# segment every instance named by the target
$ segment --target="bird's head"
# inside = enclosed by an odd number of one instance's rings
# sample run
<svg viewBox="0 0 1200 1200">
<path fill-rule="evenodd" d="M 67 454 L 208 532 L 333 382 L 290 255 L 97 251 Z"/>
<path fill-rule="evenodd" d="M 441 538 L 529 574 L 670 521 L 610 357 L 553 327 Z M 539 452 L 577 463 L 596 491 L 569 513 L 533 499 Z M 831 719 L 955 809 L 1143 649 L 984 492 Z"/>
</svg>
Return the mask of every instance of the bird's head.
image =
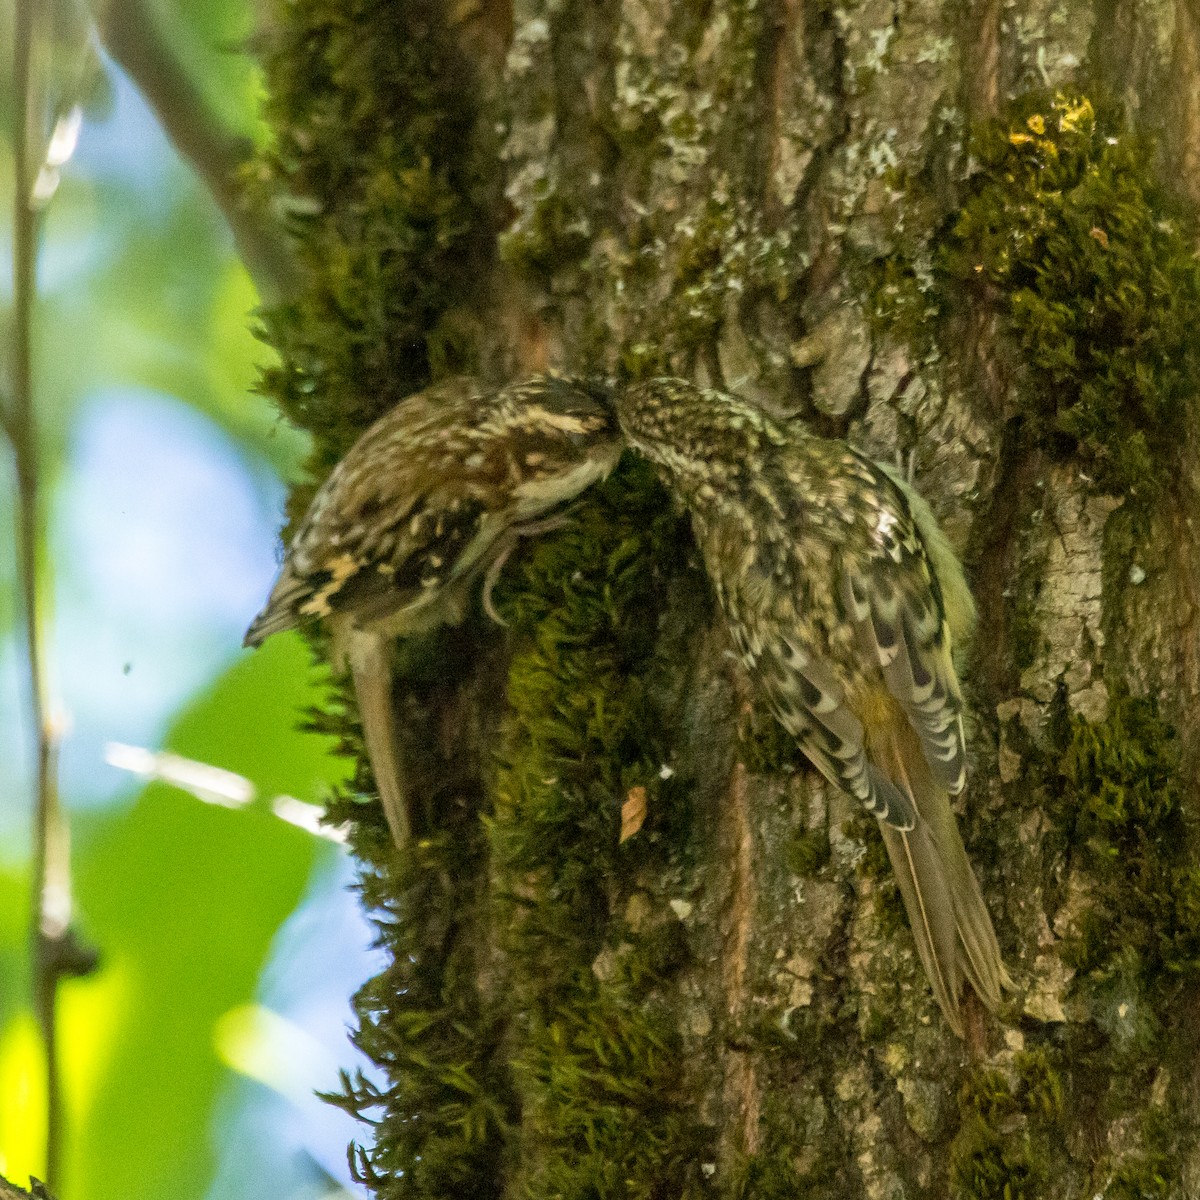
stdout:
<svg viewBox="0 0 1200 1200">
<path fill-rule="evenodd" d="M 681 378 L 661 377 L 638 383 L 616 392 L 617 417 L 628 445 L 656 465 L 667 483 L 695 511 L 722 504 L 723 499 L 744 490 L 744 475 L 752 470 L 768 446 L 780 445 L 784 434 L 764 411 L 733 395 L 698 386 Z"/>
</svg>

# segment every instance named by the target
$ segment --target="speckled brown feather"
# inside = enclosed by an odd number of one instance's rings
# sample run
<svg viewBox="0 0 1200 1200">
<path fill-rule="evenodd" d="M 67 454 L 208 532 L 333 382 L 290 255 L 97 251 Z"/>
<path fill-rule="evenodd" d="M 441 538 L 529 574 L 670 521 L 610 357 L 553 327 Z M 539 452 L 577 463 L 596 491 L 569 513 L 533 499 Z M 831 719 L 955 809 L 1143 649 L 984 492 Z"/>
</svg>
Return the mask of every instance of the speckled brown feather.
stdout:
<svg viewBox="0 0 1200 1200">
<path fill-rule="evenodd" d="M 366 741 L 389 825 L 398 844 L 406 839 L 409 824 L 395 739 L 387 640 L 462 620 L 473 586 L 503 559 L 519 536 L 545 527 L 542 519 L 611 471 L 623 449 L 611 404 L 604 390 L 577 379 L 540 375 L 498 391 L 470 378 L 456 378 L 408 397 L 366 431 L 320 487 L 294 537 L 267 603 L 246 632 L 245 645 L 255 646 L 275 632 L 326 617 L 333 631 L 335 665 L 348 663 L 355 679 Z"/>
<path fill-rule="evenodd" d="M 397 636 L 461 617 L 462 597 L 454 584 L 476 576 L 505 534 L 569 499 L 610 470 L 621 452 L 616 427 L 604 396 L 581 381 L 542 375 L 509 388 L 490 390 L 474 379 L 457 378 L 408 397 L 365 432 L 318 490 L 292 542 L 269 600 L 246 634 L 246 645 L 257 645 L 270 634 L 321 617 L 347 612 L 358 625 L 394 618 Z"/>
<path fill-rule="evenodd" d="M 786 427 L 738 398 L 670 378 L 635 385 L 617 397 L 618 416 L 630 445 L 658 465 L 668 484 L 689 508 L 706 567 L 746 668 L 765 693 L 776 715 L 823 775 L 855 797 L 881 822 L 924 966 L 950 1025 L 960 1035 L 959 987 L 964 975 L 991 1008 L 1008 982 L 990 920 L 948 805 L 966 781 L 961 698 L 952 657 L 952 640 L 966 635 L 974 612 L 962 573 L 923 502 L 890 474 L 843 442 L 819 438 L 798 427 Z"/>
</svg>

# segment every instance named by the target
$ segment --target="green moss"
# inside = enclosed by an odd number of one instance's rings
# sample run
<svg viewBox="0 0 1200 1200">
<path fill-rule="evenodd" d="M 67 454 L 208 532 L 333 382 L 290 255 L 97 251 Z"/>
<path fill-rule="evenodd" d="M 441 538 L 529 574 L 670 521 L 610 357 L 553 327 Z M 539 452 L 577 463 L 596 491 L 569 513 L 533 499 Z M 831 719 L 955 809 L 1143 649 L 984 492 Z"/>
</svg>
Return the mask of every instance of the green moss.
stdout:
<svg viewBox="0 0 1200 1200">
<path fill-rule="evenodd" d="M 951 1196 L 958 1200 L 1037 1200 L 1046 1195 L 1046 1177 L 1042 1163 L 1034 1155 L 1027 1136 L 1006 1134 L 975 1114 L 967 1118 L 952 1143 L 950 1162 Z"/>
<path fill-rule="evenodd" d="M 521 1159 L 516 1195 L 560 1200 L 599 1200 L 610 1195 L 649 1200 L 662 1196 L 686 1198 L 701 1195 L 699 1161 L 705 1138 L 690 1111 L 678 1098 L 680 1068 L 678 1040 L 665 1010 L 657 1010 L 642 986 L 631 985 L 627 976 L 603 984 L 585 975 L 573 981 L 572 995 L 559 1004 L 544 1025 L 536 1015 L 516 1061 L 523 1102 Z"/>
<path fill-rule="evenodd" d="M 937 293 L 937 285 L 926 249 L 918 244 L 898 249 L 892 256 L 873 260 L 863 275 L 864 293 L 869 297 L 871 322 L 876 333 L 889 335 L 911 348 L 918 359 L 924 360 L 937 352 L 936 333 L 941 310 Z M 898 177 L 893 184 L 898 185 L 902 182 Z"/>
<path fill-rule="evenodd" d="M 728 1164 L 728 1181 L 720 1194 L 732 1200 L 824 1200 L 828 1197 L 858 1195 L 863 1193 L 862 1181 L 857 1175 L 852 1149 L 844 1142 L 839 1124 L 830 1119 L 830 1107 L 820 1094 L 797 1089 L 794 1076 L 764 1081 L 761 1115 L 758 1130 L 762 1145 L 754 1155 L 733 1155 Z M 771 1061 L 779 1064 L 779 1052 L 795 1053 L 794 1048 L 782 1047 L 771 1053 Z M 804 1057 L 820 1056 L 819 1043 L 813 1041 Z M 827 1027 L 822 1035 L 830 1036 Z"/>
<path fill-rule="evenodd" d="M 261 42 L 273 139 L 260 173 L 285 206 L 300 268 L 301 286 L 288 302 L 263 314 L 263 332 L 280 356 L 259 382 L 291 422 L 312 432 L 311 482 L 293 490 L 288 509 L 302 514 L 317 483 L 375 417 L 438 374 L 464 369 L 475 355 L 472 320 L 460 306 L 490 253 L 489 232 L 476 201 L 487 183 L 472 158 L 474 123 L 472 73 L 434 0 L 279 0 L 266 22 Z M 351 821 L 351 845 L 366 865 L 361 887 L 391 964 L 357 994 L 357 1044 L 382 1070 L 382 1084 L 346 1079 L 339 1103 L 372 1125 L 374 1146 L 354 1148 L 355 1169 L 382 1197 L 499 1196 L 505 1128 L 515 1116 L 515 1095 L 501 1043 L 504 1023 L 478 988 L 487 858 L 470 784 L 427 825 L 429 836 L 396 854 L 376 805 L 358 802 L 372 787 L 354 704 L 343 682 L 336 682 L 324 711 L 309 718 L 360 761 L 355 785 L 332 797 L 329 819 Z M 440 687 L 464 675 L 462 656 L 443 652 Z M 321 631 L 312 629 L 312 643 L 319 660 L 327 650 Z M 412 644 L 403 651 L 418 668 L 423 646 Z M 416 670 L 414 687 L 432 688 Z"/>
<path fill-rule="evenodd" d="M 991 1124 L 1010 1115 L 1018 1108 L 1012 1087 L 1005 1074 L 994 1068 L 977 1068 L 964 1082 L 960 1090 L 959 1099 L 960 1108 L 964 1111 L 983 1118 Z"/>
<path fill-rule="evenodd" d="M 1026 370 L 1020 390 L 1023 411 L 1037 439 L 1057 452 L 1075 454 L 1099 490 L 1146 495 L 1158 489 L 1171 475 L 1178 460 L 1178 431 L 1200 374 L 1194 331 L 1200 318 L 1200 273 L 1186 229 L 1169 215 L 1173 208 L 1153 179 L 1148 148 L 1105 112 L 1097 114 L 1087 97 L 1029 95 L 1016 104 L 1009 119 L 981 129 L 972 143 L 978 169 L 934 266 L 941 282 L 984 294 L 998 308 Z"/>
<path fill-rule="evenodd" d="M 1041 751 L 1031 742 L 1020 751 L 1032 770 L 1025 779 L 1048 824 L 1042 851 L 1053 866 L 1047 877 L 1071 880 L 1069 891 L 1046 887 L 1051 919 L 1060 930 L 1064 915 L 1054 908 L 1070 904 L 1061 955 L 1074 972 L 1069 1020 L 1053 1037 L 1016 1054 L 1008 1068 L 975 1074 L 963 1094 L 964 1124 L 953 1145 L 952 1175 L 963 1196 L 999 1195 L 1006 1171 L 1014 1172 L 1016 1193 L 1067 1194 L 1062 1172 L 1086 1168 L 1108 1181 L 1104 1195 L 1159 1197 L 1176 1193 L 1181 1148 L 1193 1139 L 1189 1120 L 1169 1101 L 1170 1072 L 1189 1077 L 1196 1050 L 1187 1010 L 1200 974 L 1200 876 L 1193 863 L 1191 828 L 1185 818 L 1176 734 L 1152 701 L 1118 692 L 1111 697 L 1106 720 L 1092 723 L 1069 711 L 1064 695 L 1052 707 Z M 1064 1153 L 1069 1129 L 1088 1126 L 1119 1131 L 1118 1145 L 1094 1159 L 1071 1162 Z"/>
<path fill-rule="evenodd" d="M 511 625 L 514 648 L 489 833 L 498 910 L 496 924 L 510 963 L 508 994 L 514 1018 L 511 1052 L 522 1101 L 515 1194 L 532 1197 L 687 1196 L 698 1194 L 699 1146 L 707 1136 L 681 1102 L 682 1060 L 677 1032 L 656 990 L 687 952 L 663 931 L 679 925 L 668 913 L 648 916 L 633 928 L 618 918 L 644 871 L 677 852 L 686 788 L 659 775 L 669 748 L 670 726 L 655 700 L 657 614 L 688 541 L 647 464 L 626 460 L 609 482 L 581 504 L 568 528 L 527 548 L 527 556 L 498 591 L 497 601 Z M 635 788 L 645 789 L 647 816 L 637 835 L 620 844 L 621 807 Z"/>
<path fill-rule="evenodd" d="M 1027 425 L 1024 436 L 1058 458 L 1074 457 L 1098 491 L 1151 497 L 1178 473 L 1179 430 L 1200 381 L 1200 351 L 1192 334 L 1200 317 L 1200 274 L 1189 225 L 1154 177 L 1152 148 L 1126 128 L 1113 106 L 1096 106 L 1084 96 L 1033 92 L 1015 101 L 1006 118 L 977 128 L 969 141 L 974 169 L 951 213 L 929 177 L 892 172 L 891 186 L 905 195 L 905 221 L 897 223 L 892 252 L 867 264 L 860 280 L 871 297 L 876 328 L 906 343 L 925 367 L 942 357 L 958 358 L 964 331 L 960 314 L 996 312 L 1004 335 L 998 354 L 1015 371 L 1017 412 Z"/>
<path fill-rule="evenodd" d="M 960 1091 L 959 1104 L 964 1119 L 949 1148 L 951 1195 L 965 1200 L 1029 1200 L 1056 1193 L 1049 1184 L 1062 1167 L 1063 1064 L 1059 1053 L 1043 1045 L 1017 1054 L 1008 1070 L 978 1066 L 968 1073 Z"/>
<path fill-rule="evenodd" d="M 1179 1115 L 1160 1105 L 1144 1111 L 1139 1120 L 1139 1149 L 1133 1153 L 1125 1155 L 1120 1163 L 1113 1168 L 1110 1182 L 1105 1190 L 1106 1200 L 1163 1200 L 1174 1193 L 1179 1182 L 1181 1161 L 1180 1140 L 1176 1126 Z"/>
<path fill-rule="evenodd" d="M 798 876 L 805 877 L 815 875 L 831 858 L 831 849 L 828 832 L 823 828 L 816 828 L 796 832 L 789 837 L 783 848 L 784 859 L 791 871 Z"/>
<path fill-rule="evenodd" d="M 1155 1083 L 1151 1064 L 1190 1062 L 1193 1056 L 1183 1000 L 1200 979 L 1200 888 L 1183 801 L 1176 734 L 1151 700 L 1118 693 L 1111 698 L 1106 720 L 1093 723 L 1061 711 L 1053 725 L 1047 813 L 1060 831 L 1060 843 L 1071 848 L 1077 910 L 1062 956 L 1076 971 L 1074 990 L 1092 1020 L 1074 1030 L 1071 1055 L 1080 1084 L 1101 1121 L 1132 1127 L 1133 1148 L 1113 1156 L 1111 1194 L 1127 1197 L 1168 1195 L 1166 1180 L 1177 1178 L 1178 1146 L 1190 1135 L 1151 1098 Z"/>
<path fill-rule="evenodd" d="M 291 421 L 315 434 L 313 473 L 323 475 L 371 420 L 430 379 L 429 338 L 462 296 L 469 296 L 487 247 L 473 198 L 483 186 L 469 157 L 473 124 L 471 71 L 444 25 L 441 5 L 431 0 L 298 0 L 278 6 L 264 49 L 273 144 L 263 167 L 286 197 L 305 282 L 292 302 L 263 314 L 265 335 L 279 353 L 279 364 L 264 371 L 261 385 Z M 439 347 L 442 367 L 461 367 L 444 344 Z"/>
<path fill-rule="evenodd" d="M 507 1013 L 477 987 L 483 968 L 478 930 L 486 925 L 488 911 L 486 845 L 477 816 L 482 797 L 455 793 L 459 803 L 438 806 L 438 793 L 413 811 L 419 825 L 432 831 L 397 852 L 378 804 L 349 683 L 335 680 L 326 706 L 309 714 L 308 727 L 339 739 L 338 749 L 358 762 L 354 781 L 328 798 L 326 820 L 350 825 L 352 848 L 365 865 L 359 885 L 365 908 L 372 913 L 390 964 L 352 998 L 358 1026 L 351 1039 L 382 1070 L 383 1084 L 343 1074 L 341 1092 L 324 1097 L 373 1127 L 372 1144 L 350 1146 L 352 1171 L 383 1200 L 405 1200 L 452 1195 L 499 1198 L 503 1184 L 503 1154 L 518 1109 L 504 1039 Z M 397 664 L 412 687 L 424 690 L 447 675 L 460 676 L 463 650 L 444 632 L 400 644 Z M 419 763 L 413 775 L 424 778 L 426 764 Z"/>
<path fill-rule="evenodd" d="M 606 883 L 664 821 L 666 801 L 683 793 L 678 781 L 658 778 L 668 752 L 647 672 L 652 668 L 664 591 L 680 564 L 687 537 L 649 466 L 627 457 L 607 485 L 585 498 L 565 530 L 530 545 L 525 559 L 501 581 L 495 598 L 511 629 L 515 651 L 510 665 L 507 691 L 509 714 L 495 789 L 497 800 L 492 841 L 507 874 L 549 873 L 564 910 L 578 909 L 605 923 Z M 644 836 L 622 848 L 617 843 L 621 806 L 633 787 L 646 788 L 648 816 Z M 567 941 L 578 937 L 576 913 L 563 911 Z"/>
<path fill-rule="evenodd" d="M 1024 1111 L 1047 1122 L 1058 1120 L 1062 1116 L 1064 1100 L 1063 1063 L 1061 1054 L 1044 1045 L 1015 1053 L 1013 1063 L 1018 1079 L 1017 1098 Z"/>
<path fill-rule="evenodd" d="M 811 1185 L 797 1169 L 792 1160 L 786 1153 L 780 1154 L 761 1153 L 750 1157 L 736 1165 L 729 1193 L 731 1200 L 793 1200 L 811 1194 Z"/>
<path fill-rule="evenodd" d="M 478 913 L 481 839 L 466 822 L 461 827 L 410 846 L 389 876 L 368 875 L 363 882 L 364 900 L 385 915 L 379 926 L 392 960 L 386 970 L 366 983 L 353 999 L 359 1027 L 353 1039 L 387 1075 L 383 1089 L 362 1078 L 343 1077 L 342 1094 L 325 1098 L 377 1126 L 374 1147 L 352 1146 L 354 1177 L 370 1185 L 382 1200 L 460 1195 L 484 1198 L 502 1195 L 504 1133 L 515 1118 L 516 1106 L 502 1040 L 503 1026 L 498 1014 L 484 1008 L 476 982 L 481 967 L 470 931 Z"/>
<path fill-rule="evenodd" d="M 527 273 L 549 277 L 580 260 L 589 250 L 591 237 L 586 213 L 575 208 L 571 201 L 556 184 L 543 180 L 538 187 L 536 197 L 529 213 L 525 214 L 519 223 L 503 235 L 500 244 L 501 257 L 509 266 Z"/>
<path fill-rule="evenodd" d="M 1189 849 L 1190 833 L 1184 818 L 1177 742 L 1174 729 L 1159 716 L 1154 701 L 1119 695 L 1112 700 L 1106 721 L 1092 724 L 1077 715 L 1070 718 L 1067 742 L 1056 767 L 1058 797 L 1075 824 L 1070 840 L 1088 877 L 1086 908 L 1079 921 L 1079 933 L 1067 949 L 1067 959 L 1081 975 L 1099 1018 L 1134 1049 L 1155 1035 L 1157 1020 L 1168 1019 L 1180 985 L 1200 978 L 1200 880 Z"/>
</svg>

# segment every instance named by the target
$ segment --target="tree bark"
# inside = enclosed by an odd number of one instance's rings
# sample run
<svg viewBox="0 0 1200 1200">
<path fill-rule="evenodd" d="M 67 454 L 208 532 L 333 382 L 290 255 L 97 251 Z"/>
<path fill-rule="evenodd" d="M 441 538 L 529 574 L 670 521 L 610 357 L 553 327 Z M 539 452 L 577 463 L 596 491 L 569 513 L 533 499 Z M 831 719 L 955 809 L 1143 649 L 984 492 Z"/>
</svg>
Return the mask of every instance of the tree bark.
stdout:
<svg viewBox="0 0 1200 1200">
<path fill-rule="evenodd" d="M 644 466 L 628 460 L 562 530 L 524 548 L 497 590 L 507 629 L 479 620 L 397 650 L 419 838 L 397 857 L 374 810 L 340 797 L 393 967 L 359 994 L 360 1043 L 388 1075 L 382 1092 L 348 1079 L 343 1104 L 381 1120 L 356 1161 L 382 1197 L 1187 1196 L 1199 1192 L 1200 873 L 1194 865 L 1200 730 L 1187 718 L 1199 691 L 1195 328 L 1200 292 L 1190 238 L 1197 195 L 1199 14 L 1193 3 L 1062 0 L 824 4 L 813 0 L 305 0 L 280 6 L 265 40 L 276 142 L 269 165 L 290 199 L 307 284 L 297 304 L 266 314 L 281 360 L 263 384 L 317 439 L 313 475 L 323 473 L 369 420 L 431 377 L 468 368 L 500 383 L 547 367 L 636 378 L 671 372 L 724 387 L 911 470 L 965 562 L 980 610 L 978 639 L 963 658 L 972 770 L 959 819 L 1018 989 L 998 1020 L 974 1009 L 965 1045 L 948 1032 L 926 986 L 874 824 L 818 778 L 770 719 L 733 654 L 682 519 Z M 317 723 L 355 743 L 352 707 L 337 699 Z"/>
</svg>

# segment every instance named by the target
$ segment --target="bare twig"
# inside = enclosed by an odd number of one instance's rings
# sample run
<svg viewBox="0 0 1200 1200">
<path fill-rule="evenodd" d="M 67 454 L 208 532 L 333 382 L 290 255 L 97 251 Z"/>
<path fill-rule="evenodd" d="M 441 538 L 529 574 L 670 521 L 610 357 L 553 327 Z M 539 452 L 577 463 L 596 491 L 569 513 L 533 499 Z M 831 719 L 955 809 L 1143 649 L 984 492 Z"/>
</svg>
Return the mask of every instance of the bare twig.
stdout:
<svg viewBox="0 0 1200 1200">
<path fill-rule="evenodd" d="M 252 142 L 231 132 L 197 87 L 156 24 L 154 16 L 145 0 L 89 0 L 101 39 L 111 55 L 124 68 L 154 110 L 174 145 L 196 170 L 228 222 L 241 258 L 256 284 L 263 303 L 274 303 L 289 297 L 295 290 L 296 262 L 281 222 L 247 188 L 247 173 L 255 157 Z"/>
<path fill-rule="evenodd" d="M 3 426 L 13 448 L 17 489 L 17 544 L 29 686 L 29 708 L 37 747 L 32 908 L 32 947 L 35 1013 L 44 1045 L 47 1105 L 46 1177 L 51 1186 L 57 1180 L 62 1148 L 62 1103 L 57 1040 L 57 1000 L 59 980 L 66 974 L 82 973 L 93 959 L 79 948 L 70 929 L 71 892 L 67 827 L 59 804 L 56 775 L 56 736 L 48 709 L 39 614 L 42 599 L 38 549 L 41 520 L 38 472 L 38 440 L 34 416 L 32 378 L 33 317 L 36 286 L 37 215 L 33 206 L 34 152 L 42 150 L 44 114 L 39 109 L 32 61 L 35 36 L 42 13 L 38 0 L 17 0 L 14 13 L 14 153 L 12 395 L 5 409 Z"/>
<path fill-rule="evenodd" d="M 38 614 L 38 533 L 39 522 L 36 437 L 32 408 L 32 314 L 35 283 L 36 215 L 31 204 L 31 154 L 35 141 L 32 54 L 36 0 L 17 0 L 14 16 L 14 74 L 15 110 L 13 138 L 15 165 L 13 232 L 13 391 L 5 424 L 12 439 L 18 494 L 17 539 L 29 681 L 29 704 L 37 745 L 32 932 L 35 1015 L 44 1039 L 47 1104 L 46 1175 L 56 1179 L 61 1137 L 61 1097 L 56 1038 L 57 973 L 51 968 L 52 957 L 48 952 L 45 916 L 50 853 L 55 840 L 52 832 L 58 808 L 51 768 L 55 755 L 48 735 Z"/>
</svg>

